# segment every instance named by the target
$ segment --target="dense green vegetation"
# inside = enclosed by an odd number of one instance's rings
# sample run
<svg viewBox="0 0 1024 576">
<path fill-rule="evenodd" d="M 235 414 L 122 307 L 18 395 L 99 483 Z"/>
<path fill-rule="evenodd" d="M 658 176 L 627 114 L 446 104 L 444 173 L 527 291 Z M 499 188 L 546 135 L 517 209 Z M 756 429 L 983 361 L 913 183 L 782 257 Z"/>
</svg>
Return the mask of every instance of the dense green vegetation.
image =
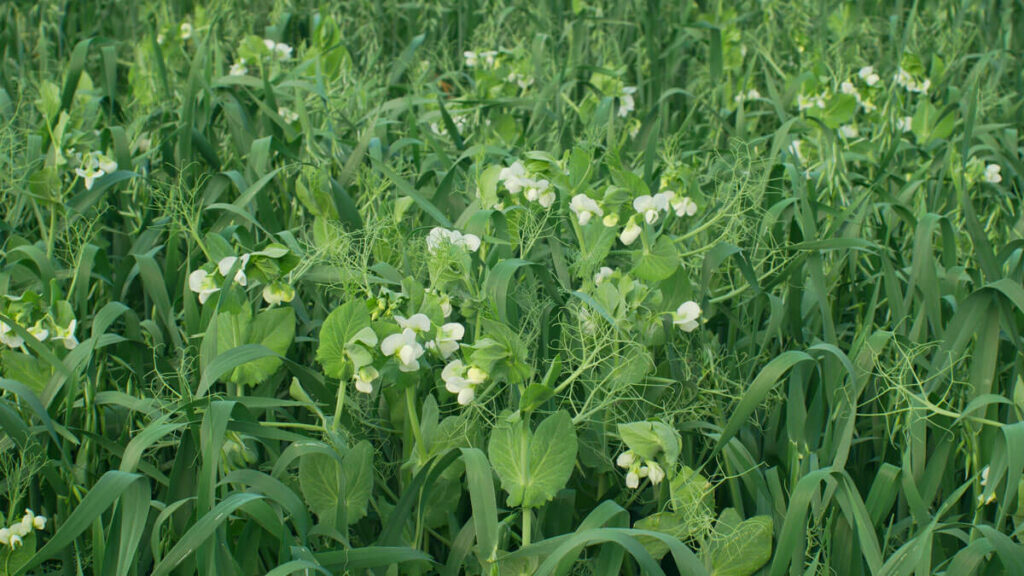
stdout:
<svg viewBox="0 0 1024 576">
<path fill-rule="evenodd" d="M 0 6 L 0 574 L 404 574 L 967 575 L 1024 574 L 1024 209 L 1024 39 L 1024 3 L 1008 0 L 894 2 L 521 0 L 165 2 L 18 0 Z"/>
</svg>

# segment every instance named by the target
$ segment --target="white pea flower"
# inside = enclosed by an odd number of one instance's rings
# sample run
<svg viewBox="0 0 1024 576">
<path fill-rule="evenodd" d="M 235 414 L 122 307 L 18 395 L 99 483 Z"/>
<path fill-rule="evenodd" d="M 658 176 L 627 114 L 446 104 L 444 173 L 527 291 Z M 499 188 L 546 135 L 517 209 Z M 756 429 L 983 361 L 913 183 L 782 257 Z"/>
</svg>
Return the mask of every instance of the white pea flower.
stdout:
<svg viewBox="0 0 1024 576">
<path fill-rule="evenodd" d="M 503 181 L 507 190 L 512 194 L 518 194 L 530 181 L 527 177 L 525 166 L 520 161 L 516 161 L 511 165 L 502 169 L 499 173 L 499 179 Z"/>
<path fill-rule="evenodd" d="M 498 53 L 497 51 L 484 51 L 478 55 L 483 58 L 485 63 L 489 67 L 494 67 Z"/>
<path fill-rule="evenodd" d="M 701 314 L 701 310 L 698 304 L 693 301 L 688 301 L 681 304 L 673 315 L 674 324 L 685 332 L 691 332 L 699 326 L 699 318 Z"/>
<path fill-rule="evenodd" d="M 614 274 L 614 272 L 612 268 L 604 266 L 594 275 L 594 281 L 595 285 L 599 285 L 605 280 Z"/>
<path fill-rule="evenodd" d="M 373 383 L 379 376 L 378 370 L 372 366 L 363 366 L 355 373 L 355 387 L 357 391 L 366 394 L 372 393 L 374 388 Z"/>
<path fill-rule="evenodd" d="M 640 477 L 637 472 L 631 470 L 627 473 L 625 481 L 627 488 L 634 489 L 638 489 L 640 481 Z"/>
<path fill-rule="evenodd" d="M 26 535 L 32 531 L 35 527 L 35 516 L 31 509 L 26 509 L 25 513 L 20 523 L 21 529 Z"/>
<path fill-rule="evenodd" d="M 647 195 L 643 195 L 633 200 L 633 206 L 636 212 L 644 217 L 644 219 L 648 224 L 652 224 L 656 223 L 659 217 L 659 212 L 662 208 L 662 203 L 658 198 Z"/>
<path fill-rule="evenodd" d="M 585 194 L 576 194 L 569 202 L 569 208 L 576 216 L 576 220 L 580 222 L 580 226 L 586 226 L 594 216 L 603 216 L 604 212 L 598 204 L 596 200 Z"/>
<path fill-rule="evenodd" d="M 245 273 L 245 269 L 250 258 L 250 254 L 244 254 L 240 257 L 230 256 L 221 259 L 218 263 L 218 270 L 225 278 L 238 261 L 238 268 L 234 276 L 234 281 L 242 286 L 247 286 L 247 277 Z"/>
<path fill-rule="evenodd" d="M 627 246 L 631 245 L 640 235 L 643 229 L 631 218 L 627 223 L 619 237 L 620 241 Z"/>
<path fill-rule="evenodd" d="M 698 208 L 695 202 L 690 197 L 682 197 L 672 201 L 672 206 L 678 218 L 679 217 L 692 216 L 696 214 Z"/>
<path fill-rule="evenodd" d="M 450 297 L 447 295 L 442 295 L 440 298 L 440 305 L 444 319 L 450 317 L 453 311 Z"/>
<path fill-rule="evenodd" d="M 1 342 L 11 348 L 20 348 L 24 343 L 23 338 L 14 333 L 13 328 L 0 320 L 0 342 Z"/>
<path fill-rule="evenodd" d="M 75 174 L 84 180 L 84 184 L 87 190 L 91 190 L 94 184 L 95 180 L 105 175 L 105 172 L 97 167 L 80 168 L 75 169 Z"/>
<path fill-rule="evenodd" d="M 911 74 L 905 70 L 901 67 L 894 76 L 894 80 L 898 85 L 902 87 L 907 88 L 915 82 Z"/>
<path fill-rule="evenodd" d="M 264 44 L 273 54 L 278 60 L 286 60 L 290 58 L 293 50 L 292 47 L 285 43 L 279 43 L 269 39 L 265 39 Z"/>
<path fill-rule="evenodd" d="M 825 101 L 822 95 L 807 96 L 803 94 L 798 94 L 798 111 L 804 111 L 816 107 L 821 109 L 825 108 Z"/>
<path fill-rule="evenodd" d="M 166 39 L 164 34 L 162 33 L 158 33 L 156 37 L 156 41 L 158 45 L 163 45 Z"/>
<path fill-rule="evenodd" d="M 869 86 L 874 86 L 880 79 L 879 75 L 874 72 L 874 66 L 865 66 L 860 69 L 858 73 L 859 77 Z"/>
<path fill-rule="evenodd" d="M 529 201 L 533 202 L 541 200 L 542 195 L 546 195 L 550 184 L 547 179 L 541 179 L 539 180 L 530 180 L 525 183 L 526 185 L 524 193 L 524 197 Z"/>
<path fill-rule="evenodd" d="M 455 322 L 442 325 L 439 329 L 435 340 L 427 344 L 428 348 L 437 350 L 441 357 L 446 359 L 459 349 L 460 345 L 459 343 L 465 334 L 465 327 L 460 323 Z"/>
<path fill-rule="evenodd" d="M 290 285 L 286 283 L 278 281 L 265 285 L 262 291 L 262 296 L 264 300 L 268 305 L 273 306 L 278 304 L 291 302 L 294 298 L 295 294 L 295 289 Z"/>
<path fill-rule="evenodd" d="M 413 372 L 419 369 L 418 359 L 423 355 L 424 349 L 419 343 L 416 338 L 416 332 L 409 328 L 405 328 L 402 333 L 390 335 L 383 340 L 380 345 L 382 353 L 387 356 L 395 356 L 399 361 L 399 370 L 405 372 Z"/>
<path fill-rule="evenodd" d="M 220 290 L 220 287 L 216 284 L 214 276 L 202 269 L 198 269 L 190 273 L 188 283 L 191 291 L 198 294 L 199 303 L 204 305 L 210 295 Z"/>
<path fill-rule="evenodd" d="M 623 88 L 622 93 L 620 96 L 620 105 L 618 111 L 618 115 L 621 117 L 625 117 L 635 110 L 635 102 L 634 95 L 637 89 L 635 86 L 628 86 Z"/>
<path fill-rule="evenodd" d="M 433 254 L 442 246 L 449 244 L 461 247 L 471 252 L 475 252 L 479 249 L 481 242 L 480 238 L 472 234 L 463 234 L 454 230 L 449 230 L 439 227 L 434 227 L 428 234 L 426 241 L 429 253 Z"/>
<path fill-rule="evenodd" d="M 987 465 L 981 470 L 980 485 L 983 487 L 987 486 L 989 473 L 989 466 Z"/>
<path fill-rule="evenodd" d="M 27 524 L 23 522 L 16 522 L 9 527 L 12 537 L 24 537 L 31 533 L 33 527 L 31 522 Z"/>
<path fill-rule="evenodd" d="M 291 124 L 299 119 L 299 115 L 295 112 L 286 107 L 279 107 L 277 111 L 278 113 L 287 124 Z"/>
<path fill-rule="evenodd" d="M 553 204 L 557 198 L 556 194 L 553 189 L 548 189 L 541 193 L 537 200 L 539 205 L 544 208 L 550 208 Z"/>
<path fill-rule="evenodd" d="M 49 330 L 43 328 L 40 321 L 35 324 L 27 329 L 27 330 L 37 341 L 42 342 L 46 340 L 49 336 Z"/>
<path fill-rule="evenodd" d="M 916 93 L 926 94 L 930 87 L 930 79 L 925 79 L 923 82 L 916 79 L 908 72 L 902 68 L 900 68 L 894 78 L 895 82 L 902 87 L 911 92 Z"/>
<path fill-rule="evenodd" d="M 245 65 L 246 63 L 244 58 L 240 58 L 238 61 L 232 64 L 229 70 L 229 75 L 234 76 L 244 76 L 248 71 Z"/>
<path fill-rule="evenodd" d="M 94 158 L 95 163 L 99 170 L 107 174 L 115 172 L 117 170 L 118 166 L 117 162 L 113 160 L 104 154 L 97 154 Z"/>
<path fill-rule="evenodd" d="M 6 546 L 10 545 L 12 534 L 9 528 L 4 527 L 0 529 L 0 543 Z"/>
<path fill-rule="evenodd" d="M 912 130 L 912 117 L 908 116 L 896 119 L 896 125 L 897 129 L 904 133 L 908 132 Z"/>
<path fill-rule="evenodd" d="M 602 223 L 605 227 L 610 228 L 617 226 L 619 222 L 620 218 L 618 213 L 611 213 L 604 216 L 602 220 Z"/>
<path fill-rule="evenodd" d="M 36 530 L 44 530 L 47 522 L 47 518 L 43 516 L 35 516 L 33 520 L 33 525 Z"/>
<path fill-rule="evenodd" d="M 619 454 L 616 460 L 616 465 L 622 468 L 626 469 L 630 468 L 633 464 L 635 460 L 635 456 L 631 451 L 627 450 Z"/>
<path fill-rule="evenodd" d="M 648 477 L 653 485 L 658 485 L 665 477 L 665 473 L 658 463 L 651 461 L 647 462 L 648 470 Z"/>
<path fill-rule="evenodd" d="M 475 387 L 486 380 L 487 374 L 478 368 L 470 366 L 466 367 L 461 360 L 457 359 L 448 363 L 442 371 L 442 378 L 448 391 L 457 395 L 457 400 L 460 405 L 468 405 L 475 397 Z"/>
<path fill-rule="evenodd" d="M 739 103 L 749 100 L 757 99 L 761 97 L 761 95 L 758 90 L 752 89 L 745 93 L 741 92 L 737 94 L 734 98 L 734 102 Z"/>
<path fill-rule="evenodd" d="M 464 51 L 463 55 L 465 62 L 466 66 L 471 68 L 477 66 L 478 62 L 478 56 L 475 52 L 471 51 Z"/>
<path fill-rule="evenodd" d="M 180 25 L 179 35 L 182 40 L 187 40 L 191 38 L 193 33 L 193 27 L 189 22 L 185 22 Z"/>
<path fill-rule="evenodd" d="M 52 340 L 61 341 L 67 350 L 73 350 L 79 343 L 75 335 L 75 331 L 77 323 L 77 319 L 72 319 L 67 327 L 62 327 L 58 325 L 55 325 L 55 335 Z"/>
<path fill-rule="evenodd" d="M 875 111 L 877 107 L 874 103 L 869 100 L 859 100 L 859 103 L 866 113 L 871 113 Z"/>
<path fill-rule="evenodd" d="M 988 164 L 985 169 L 984 181 L 989 183 L 996 184 L 1002 182 L 1001 169 L 1000 165 L 996 164 Z"/>
<path fill-rule="evenodd" d="M 13 549 L 20 548 L 23 544 L 22 537 L 16 534 L 12 534 L 10 537 L 10 547 Z"/>
<path fill-rule="evenodd" d="M 407 319 L 407 318 L 395 314 L 394 319 L 403 330 L 411 330 L 415 332 L 425 332 L 430 330 L 431 324 L 429 317 L 421 313 L 417 313 Z"/>
<path fill-rule="evenodd" d="M 841 82 L 840 91 L 844 94 L 851 95 L 855 95 L 859 97 L 859 93 L 857 89 L 852 82 L 848 81 Z"/>
<path fill-rule="evenodd" d="M 841 136 L 847 139 L 854 139 L 859 136 L 859 132 L 856 126 L 852 125 L 841 125 L 838 130 Z"/>
</svg>

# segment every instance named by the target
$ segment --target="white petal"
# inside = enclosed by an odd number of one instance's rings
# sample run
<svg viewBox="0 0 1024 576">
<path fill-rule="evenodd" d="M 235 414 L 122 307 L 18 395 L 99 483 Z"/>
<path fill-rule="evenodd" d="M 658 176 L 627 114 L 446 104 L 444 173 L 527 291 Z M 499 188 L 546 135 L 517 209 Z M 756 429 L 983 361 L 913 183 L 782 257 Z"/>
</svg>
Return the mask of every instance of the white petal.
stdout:
<svg viewBox="0 0 1024 576">
<path fill-rule="evenodd" d="M 381 343 L 381 352 L 387 356 L 393 356 L 398 349 L 404 345 L 403 334 L 393 334 L 386 337 Z"/>
</svg>

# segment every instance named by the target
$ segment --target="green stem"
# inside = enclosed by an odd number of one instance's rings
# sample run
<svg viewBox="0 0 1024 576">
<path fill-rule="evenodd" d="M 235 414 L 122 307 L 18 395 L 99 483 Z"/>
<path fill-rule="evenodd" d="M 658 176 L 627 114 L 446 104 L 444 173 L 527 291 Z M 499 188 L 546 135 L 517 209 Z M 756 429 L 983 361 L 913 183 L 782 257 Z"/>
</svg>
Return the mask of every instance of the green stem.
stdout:
<svg viewBox="0 0 1024 576">
<path fill-rule="evenodd" d="M 346 392 L 346 385 L 343 383 L 339 383 L 339 390 L 338 390 L 336 406 L 332 423 L 332 429 L 335 431 L 340 431 L 340 419 L 342 414 Z"/>
<path fill-rule="evenodd" d="M 426 449 L 421 437 L 420 424 L 416 410 L 416 393 L 414 385 L 406 388 L 406 402 L 409 421 L 410 426 L 416 445 L 421 457 L 426 458 Z"/>
<path fill-rule="evenodd" d="M 522 538 L 521 547 L 525 548 L 530 545 L 532 537 L 532 510 L 529 508 L 523 508 L 522 513 Z"/>
</svg>

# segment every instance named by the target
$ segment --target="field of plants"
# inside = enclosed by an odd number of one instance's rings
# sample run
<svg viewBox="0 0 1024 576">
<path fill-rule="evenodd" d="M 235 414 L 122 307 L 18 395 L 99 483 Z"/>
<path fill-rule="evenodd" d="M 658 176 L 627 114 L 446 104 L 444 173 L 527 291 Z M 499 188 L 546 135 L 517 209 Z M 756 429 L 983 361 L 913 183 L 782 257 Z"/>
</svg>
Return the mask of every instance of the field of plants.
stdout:
<svg viewBox="0 0 1024 576">
<path fill-rule="evenodd" d="M 965 576 L 1024 575 L 1024 3 L 1019 0 L 345 0 L 11 1 L 0 12 L 0 575 L 410 575 Z"/>
</svg>

